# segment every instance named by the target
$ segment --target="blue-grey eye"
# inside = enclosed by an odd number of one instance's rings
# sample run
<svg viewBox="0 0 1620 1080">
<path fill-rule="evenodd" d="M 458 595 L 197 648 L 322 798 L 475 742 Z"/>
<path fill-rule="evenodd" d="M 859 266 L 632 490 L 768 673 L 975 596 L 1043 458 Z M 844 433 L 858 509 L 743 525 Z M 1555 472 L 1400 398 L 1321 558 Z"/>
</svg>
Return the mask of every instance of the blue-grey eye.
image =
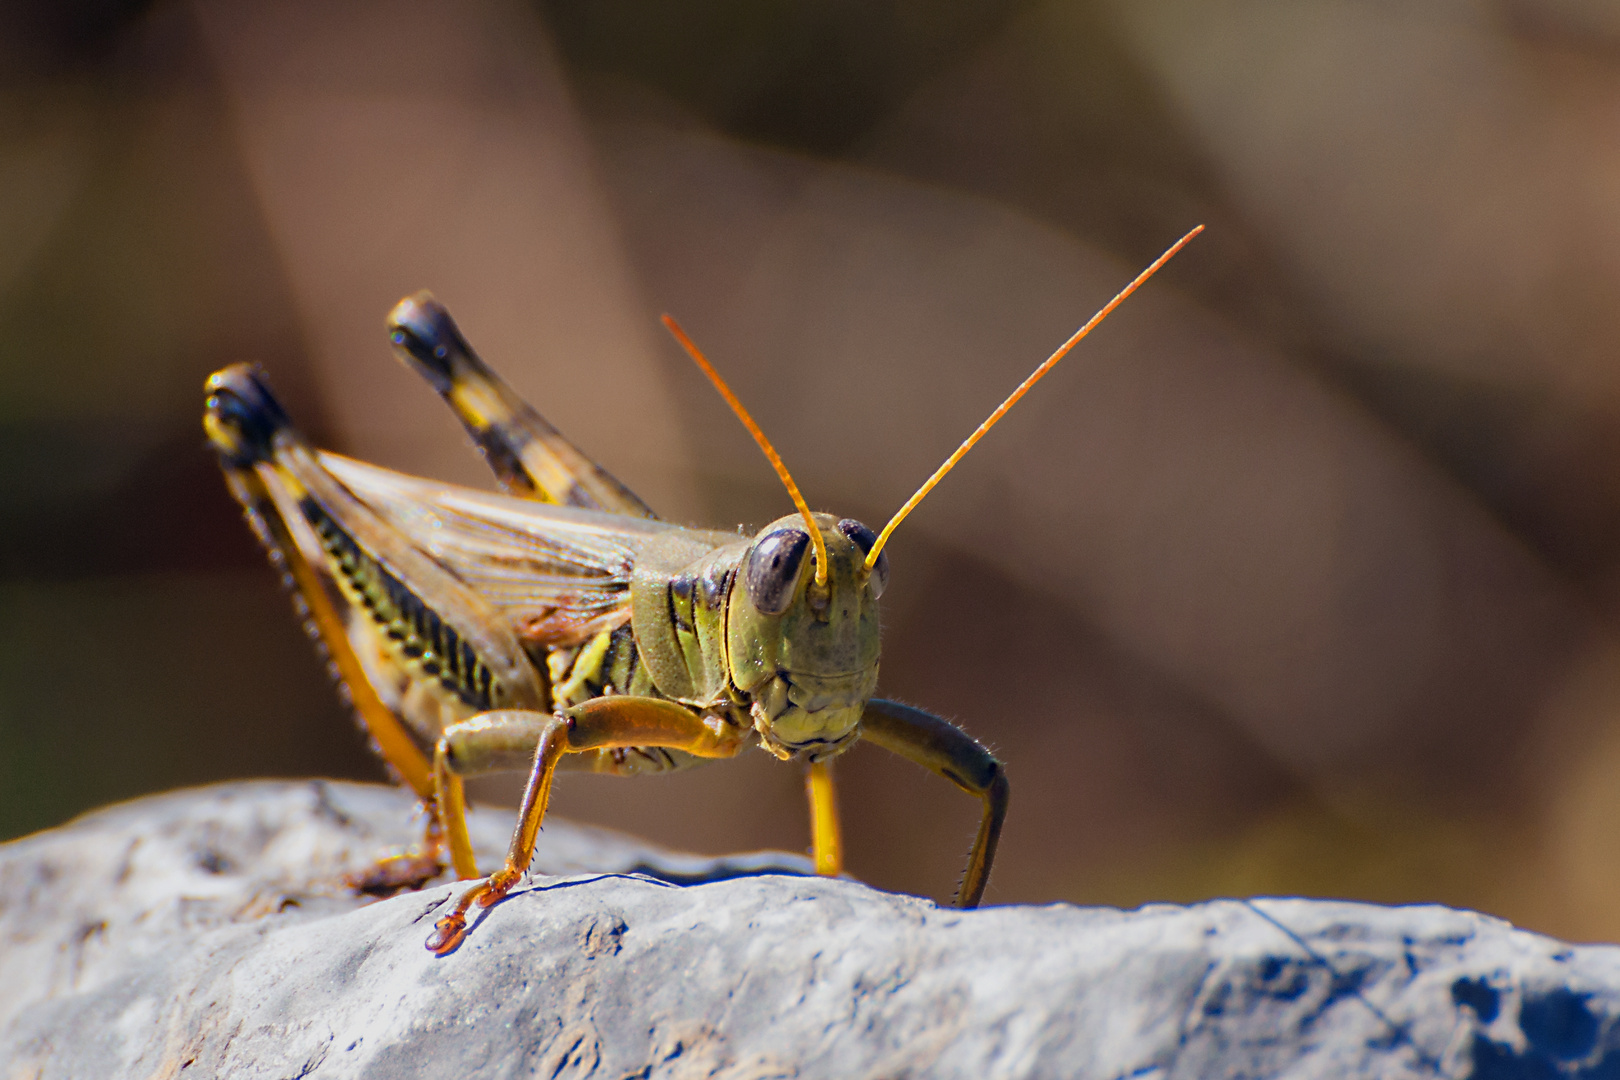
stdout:
<svg viewBox="0 0 1620 1080">
<path fill-rule="evenodd" d="M 757 543 L 749 556 L 746 585 L 750 601 L 763 615 L 779 615 L 785 612 L 792 600 L 811 538 L 801 529 L 786 528 L 768 534 Z"/>
<path fill-rule="evenodd" d="M 876 534 L 868 527 L 862 523 L 853 519 L 842 519 L 836 527 L 842 534 L 859 548 L 863 554 L 869 553 L 876 540 Z M 887 553 L 880 554 L 872 570 L 870 582 L 874 597 L 880 597 L 886 585 L 889 573 Z"/>
</svg>

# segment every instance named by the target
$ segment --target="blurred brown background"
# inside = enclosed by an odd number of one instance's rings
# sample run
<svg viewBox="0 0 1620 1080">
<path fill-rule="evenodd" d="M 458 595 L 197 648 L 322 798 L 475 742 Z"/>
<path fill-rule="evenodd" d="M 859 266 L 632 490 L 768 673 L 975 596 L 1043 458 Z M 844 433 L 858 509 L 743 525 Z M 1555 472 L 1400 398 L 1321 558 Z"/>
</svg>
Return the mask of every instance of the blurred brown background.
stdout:
<svg viewBox="0 0 1620 1080">
<path fill-rule="evenodd" d="M 198 430 L 202 379 L 227 361 L 258 359 L 305 428 L 325 445 L 409 471 L 485 485 L 482 467 L 434 396 L 389 357 L 381 319 L 405 292 L 435 289 L 479 350 L 568 433 L 672 519 L 720 527 L 772 520 L 788 502 L 745 434 L 655 324 L 675 312 L 750 403 L 815 504 L 879 524 L 1033 365 L 1166 245 L 1198 221 L 1210 229 L 1017 409 L 896 535 L 882 690 L 958 719 L 1008 760 L 1016 794 L 989 901 L 1146 902 L 1239 893 L 1299 893 L 1469 905 L 1575 939 L 1620 936 L 1620 15 L 1607 0 L 1050 0 L 569 0 L 323 4 L 8 0 L 0 6 L 0 838 L 47 826 L 107 800 L 229 776 L 380 776 L 221 485 Z M 703 851 L 807 844 L 799 771 L 753 753 L 743 761 L 653 781 L 567 777 L 556 810 Z M 881 886 L 948 896 L 977 816 L 971 801 L 907 764 L 860 747 L 840 765 L 852 872 Z"/>
</svg>

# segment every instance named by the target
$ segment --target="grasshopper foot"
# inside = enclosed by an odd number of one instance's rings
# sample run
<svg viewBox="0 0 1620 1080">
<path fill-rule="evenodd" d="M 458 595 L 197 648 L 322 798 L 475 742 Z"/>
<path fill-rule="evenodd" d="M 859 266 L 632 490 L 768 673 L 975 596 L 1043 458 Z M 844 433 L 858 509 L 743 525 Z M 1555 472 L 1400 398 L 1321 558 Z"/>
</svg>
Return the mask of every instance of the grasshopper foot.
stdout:
<svg viewBox="0 0 1620 1080">
<path fill-rule="evenodd" d="M 437 921 L 433 932 L 425 942 L 425 947 L 439 956 L 443 956 L 455 950 L 459 945 L 466 932 L 466 916 L 459 908 Z"/>
<path fill-rule="evenodd" d="M 382 897 L 390 896 L 403 890 L 416 890 L 443 873 L 445 867 L 436 856 L 414 853 L 408 853 L 382 859 L 368 869 L 344 876 L 344 883 L 357 893 Z"/>
<path fill-rule="evenodd" d="M 425 943 L 425 947 L 439 956 L 447 955 L 458 947 L 467 932 L 467 914 L 473 907 L 488 908 L 502 900 L 521 878 L 521 872 L 504 868 L 490 877 L 487 881 L 465 893 L 451 912 L 437 921 L 434 930 Z"/>
</svg>

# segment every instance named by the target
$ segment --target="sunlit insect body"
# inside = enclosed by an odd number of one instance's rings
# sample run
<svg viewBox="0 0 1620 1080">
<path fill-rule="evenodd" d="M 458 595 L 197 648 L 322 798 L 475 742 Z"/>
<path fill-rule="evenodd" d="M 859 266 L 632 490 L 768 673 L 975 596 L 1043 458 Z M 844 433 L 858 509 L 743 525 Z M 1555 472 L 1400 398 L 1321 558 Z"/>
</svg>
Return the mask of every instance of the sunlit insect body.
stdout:
<svg viewBox="0 0 1620 1080">
<path fill-rule="evenodd" d="M 671 319 L 665 321 L 747 426 L 785 483 L 798 511 L 748 538 L 661 523 L 626 487 L 577 450 L 476 357 L 443 308 L 425 293 L 401 302 L 389 320 L 395 351 L 439 392 L 461 420 L 508 494 L 498 495 L 420 479 L 313 449 L 294 428 L 254 368 L 237 364 L 210 377 L 204 423 L 233 493 L 287 580 L 379 752 L 429 808 L 429 833 L 420 850 L 385 861 L 353 883 L 372 892 L 419 884 L 440 873 L 444 848 L 459 878 L 478 876 L 465 824 L 464 777 L 497 770 L 528 769 L 530 776 L 506 864 L 439 921 L 427 947 L 446 954 L 463 939 L 468 912 L 506 896 L 528 865 L 558 767 L 627 775 L 675 770 L 757 745 L 780 758 L 806 761 L 817 872 L 839 874 L 843 860 L 829 763 L 861 737 L 931 769 L 983 801 L 983 815 L 956 900 L 962 908 L 978 905 L 987 882 L 1008 801 L 1007 774 L 991 753 L 951 723 L 916 708 L 875 698 L 879 655 L 878 603 L 889 574 L 883 546 L 904 516 L 1016 400 L 1105 315 L 1197 233 L 1195 229 L 1131 284 L 1031 376 L 876 535 L 862 523 L 810 511 L 775 451 L 713 369 Z"/>
</svg>

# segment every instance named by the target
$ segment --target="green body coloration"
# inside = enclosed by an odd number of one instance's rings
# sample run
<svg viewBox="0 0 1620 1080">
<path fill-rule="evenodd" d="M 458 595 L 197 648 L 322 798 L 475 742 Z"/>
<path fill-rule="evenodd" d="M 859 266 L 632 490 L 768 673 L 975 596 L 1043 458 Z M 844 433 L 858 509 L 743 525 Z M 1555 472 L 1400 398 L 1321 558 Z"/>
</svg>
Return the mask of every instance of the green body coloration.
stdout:
<svg viewBox="0 0 1620 1080">
<path fill-rule="evenodd" d="M 783 615 L 768 615 L 757 610 L 737 582 L 754 544 L 743 540 L 699 554 L 683 540 L 660 545 L 639 560 L 631 586 L 632 626 L 653 684 L 661 695 L 699 708 L 746 705 L 751 724 L 764 748 L 784 759 L 802 752 L 814 759 L 834 756 L 852 744 L 864 707 L 876 688 L 879 653 L 878 602 L 862 565 L 865 553 L 838 531 L 830 515 L 817 516 L 829 555 L 828 582 L 818 587 L 808 569 L 799 574 L 796 593 Z M 797 515 L 783 518 L 761 531 L 761 537 L 802 524 Z"/>
<path fill-rule="evenodd" d="M 556 767 L 626 775 L 679 769 L 756 744 L 782 759 L 801 757 L 819 768 L 867 733 L 880 745 L 918 762 L 985 800 L 986 811 L 959 900 L 975 905 L 984 887 L 1007 800 L 1005 774 L 990 753 L 951 724 L 908 707 L 874 700 L 879 662 L 878 596 L 888 571 L 865 566 L 873 534 L 855 522 L 814 514 L 828 563 L 820 583 L 804 516 L 782 517 L 751 539 L 660 523 L 630 491 L 568 443 L 473 354 L 443 309 L 424 294 L 400 303 L 389 326 L 396 349 L 450 403 L 509 494 L 498 495 L 422 480 L 312 449 L 293 428 L 256 371 L 242 364 L 211 377 L 205 424 L 231 486 L 278 567 L 283 567 L 384 757 L 435 809 L 459 874 L 474 875 L 462 817 L 461 778 L 486 771 L 533 767 L 508 866 L 485 887 L 498 899 L 526 865 Z M 431 830 L 427 862 L 436 873 L 438 835 Z M 460 939 L 441 924 L 438 952 Z"/>
</svg>

